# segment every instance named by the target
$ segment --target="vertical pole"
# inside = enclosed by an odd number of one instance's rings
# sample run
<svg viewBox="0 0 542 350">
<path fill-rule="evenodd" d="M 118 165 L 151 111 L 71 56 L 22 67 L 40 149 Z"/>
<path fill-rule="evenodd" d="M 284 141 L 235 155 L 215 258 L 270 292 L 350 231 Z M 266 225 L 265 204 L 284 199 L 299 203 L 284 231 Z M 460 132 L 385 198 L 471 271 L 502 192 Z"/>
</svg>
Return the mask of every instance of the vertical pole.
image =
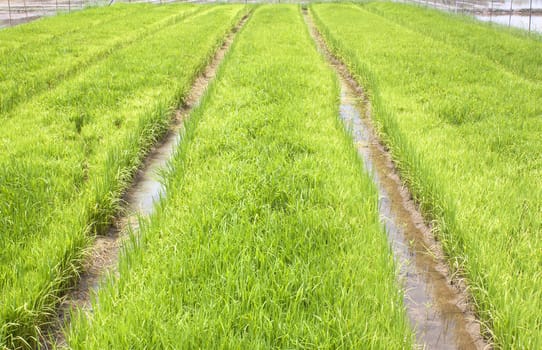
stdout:
<svg viewBox="0 0 542 350">
<path fill-rule="evenodd" d="M 490 16 L 490 22 L 492 22 L 493 6 L 493 0 L 491 0 Z"/>
<path fill-rule="evenodd" d="M 531 31 L 531 25 L 533 14 L 533 0 L 532 0 L 530 1 L 529 2 L 529 34 Z"/>
<path fill-rule="evenodd" d="M 8 0 L 8 8 L 9 22 L 9 26 L 13 25 L 12 24 L 11 8 L 11 6 L 10 1 L 12 0 Z"/>
<path fill-rule="evenodd" d="M 509 22 L 508 26 L 510 29 L 511 25 L 511 20 L 513 8 L 513 0 L 510 0 L 510 7 L 509 18 Z"/>
<path fill-rule="evenodd" d="M 24 0 L 24 6 L 25 12 L 25 16 L 28 17 L 28 13 L 27 9 L 26 0 Z"/>
<path fill-rule="evenodd" d="M 71 0 L 68 0 L 68 9 L 70 13 L 71 11 Z"/>
</svg>

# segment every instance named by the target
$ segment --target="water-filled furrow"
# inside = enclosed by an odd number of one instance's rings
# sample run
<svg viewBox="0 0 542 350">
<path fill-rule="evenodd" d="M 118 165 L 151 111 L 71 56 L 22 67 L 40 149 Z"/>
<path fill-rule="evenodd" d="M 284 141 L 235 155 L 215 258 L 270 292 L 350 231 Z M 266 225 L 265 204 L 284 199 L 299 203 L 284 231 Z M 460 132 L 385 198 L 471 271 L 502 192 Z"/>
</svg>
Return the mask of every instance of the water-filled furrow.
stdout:
<svg viewBox="0 0 542 350">
<path fill-rule="evenodd" d="M 71 312 L 77 309 L 91 311 L 91 297 L 99 288 L 104 276 L 108 273 L 115 273 L 118 261 L 120 248 L 124 239 L 128 238 L 128 232 L 137 232 L 139 228 L 139 220 L 149 216 L 153 211 L 159 200 L 166 195 L 165 185 L 162 176 L 168 169 L 168 164 L 175 154 L 181 139 L 183 127 L 183 121 L 198 104 L 209 84 L 216 74 L 218 68 L 225 56 L 233 41 L 235 35 L 248 19 L 248 14 L 237 25 L 227 37 L 224 42 L 202 74 L 197 77 L 182 107 L 175 112 L 175 117 L 169 131 L 161 142 L 152 149 L 137 172 L 131 186 L 123 197 L 123 208 L 106 235 L 96 237 L 85 265 L 84 272 L 79 278 L 77 286 L 66 295 L 58 310 L 58 317 L 49 334 L 45 334 L 41 344 L 44 349 L 67 346 L 62 330 L 70 323 Z"/>
<path fill-rule="evenodd" d="M 404 303 L 410 320 L 415 330 L 417 342 L 421 345 L 431 349 L 477 349 L 483 342 L 479 335 L 479 328 L 473 315 L 469 313 L 466 297 L 453 287 L 449 282 L 448 270 L 443 262 L 435 257 L 443 257 L 437 246 L 437 242 L 431 237 L 431 231 L 424 221 L 401 182 L 388 156 L 376 138 L 368 121 L 363 119 L 359 111 L 360 101 L 344 79 L 342 84 L 340 115 L 346 127 L 351 133 L 358 151 L 367 171 L 371 176 L 379 192 L 379 200 L 378 207 L 380 216 L 388 237 L 396 263 L 399 267 L 399 278 L 404 288 Z"/>
<path fill-rule="evenodd" d="M 480 326 L 472 310 L 464 281 L 452 277 L 441 246 L 435 239 L 430 227 L 426 224 L 410 193 L 401 180 L 389 153 L 379 140 L 370 120 L 370 106 L 361 88 L 351 76 L 346 66 L 331 54 L 308 14 L 304 11 L 312 35 L 319 49 L 338 74 L 341 84 L 341 99 L 339 114 L 346 128 L 351 134 L 363 164 L 376 185 L 379 195 L 378 207 L 381 220 L 385 229 L 399 273 L 399 281 L 404 289 L 404 304 L 419 347 L 431 349 L 487 349 L 488 345 L 480 334 Z"/>
</svg>

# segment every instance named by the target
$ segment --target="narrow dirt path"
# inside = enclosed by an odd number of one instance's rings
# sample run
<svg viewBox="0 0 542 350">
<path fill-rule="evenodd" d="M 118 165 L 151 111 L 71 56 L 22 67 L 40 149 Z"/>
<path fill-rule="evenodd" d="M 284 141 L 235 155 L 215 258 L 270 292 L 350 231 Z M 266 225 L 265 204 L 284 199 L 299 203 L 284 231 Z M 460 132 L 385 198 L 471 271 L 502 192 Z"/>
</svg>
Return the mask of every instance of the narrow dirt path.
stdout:
<svg viewBox="0 0 542 350">
<path fill-rule="evenodd" d="M 48 333 L 43 335 L 41 342 L 43 349 L 63 348 L 68 347 L 62 329 L 69 325 L 71 311 L 79 309 L 92 313 L 92 296 L 99 289 L 101 281 L 109 274 L 115 274 L 119 258 L 119 251 L 129 232 L 137 232 L 139 227 L 139 218 L 147 217 L 153 212 L 155 204 L 165 195 L 165 189 L 161 175 L 167 168 L 168 163 L 175 154 L 178 145 L 181 139 L 180 133 L 183 128 L 183 122 L 198 104 L 208 86 L 215 76 L 219 66 L 232 44 L 237 32 L 248 22 L 251 12 L 243 17 L 227 36 L 221 46 L 205 69 L 196 79 L 182 106 L 176 110 L 170 129 L 163 139 L 149 153 L 135 176 L 132 184 L 127 190 L 122 199 L 123 205 L 117 217 L 106 235 L 96 237 L 84 266 L 84 271 L 81 275 L 76 286 L 65 295 L 57 310 L 57 316 Z"/>
<path fill-rule="evenodd" d="M 403 183 L 388 151 L 379 139 L 371 121 L 371 107 L 363 90 L 349 72 L 347 67 L 331 53 L 306 10 L 302 10 L 310 32 L 319 50 L 337 73 L 341 84 L 341 98 L 340 115 L 347 129 L 351 132 L 359 154 L 362 159 L 366 169 L 373 179 L 379 192 L 379 213 L 386 230 L 395 261 L 399 268 L 399 278 L 404 290 L 404 304 L 420 348 L 435 349 L 489 349 L 492 347 L 482 338 L 480 323 L 476 318 L 469 297 L 465 281 L 453 275 L 448 267 L 442 247 L 433 234 L 413 200 L 410 192 Z"/>
</svg>

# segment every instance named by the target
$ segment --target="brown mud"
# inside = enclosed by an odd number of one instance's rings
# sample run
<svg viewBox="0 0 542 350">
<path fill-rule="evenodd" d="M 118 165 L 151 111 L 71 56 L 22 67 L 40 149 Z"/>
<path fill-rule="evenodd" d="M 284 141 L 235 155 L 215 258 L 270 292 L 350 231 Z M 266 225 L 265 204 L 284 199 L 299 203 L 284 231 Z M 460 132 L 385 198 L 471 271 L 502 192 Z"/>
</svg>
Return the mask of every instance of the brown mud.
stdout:
<svg viewBox="0 0 542 350">
<path fill-rule="evenodd" d="M 468 293 L 468 289 L 465 281 L 451 274 L 441 245 L 435 238 L 430 226 L 425 221 L 409 191 L 402 181 L 387 149 L 381 142 L 371 121 L 371 109 L 370 104 L 363 90 L 349 72 L 348 68 L 330 52 L 307 11 L 303 8 L 303 13 L 311 34 L 319 50 L 338 74 L 341 85 L 341 94 L 340 117 L 353 138 L 359 154 L 367 171 L 371 176 L 377 187 L 379 194 L 379 211 L 381 220 L 386 230 L 395 261 L 398 266 L 399 279 L 404 289 L 404 302 L 409 319 L 415 334 L 417 346 L 426 349 L 491 349 L 491 345 L 482 337 L 480 324 L 475 315 Z"/>
<path fill-rule="evenodd" d="M 232 44 L 236 34 L 247 22 L 250 14 L 246 14 L 227 36 L 205 69 L 195 80 L 182 106 L 176 110 L 168 132 L 160 142 L 151 149 L 135 176 L 131 186 L 127 189 L 122 199 L 122 205 L 117 217 L 108 231 L 105 235 L 96 237 L 84 265 L 83 271 L 76 285 L 63 298 L 57 310 L 57 316 L 47 333 L 42 336 L 41 343 L 41 349 L 66 348 L 67 344 L 63 331 L 69 325 L 72 312 L 79 310 L 86 312 L 92 312 L 92 298 L 96 293 L 104 279 L 109 275 L 116 275 L 120 248 L 123 244 L 123 240 L 129 238 L 129 232 L 137 232 L 140 218 L 148 217 L 153 211 L 157 202 L 166 195 L 162 175 L 167 169 L 169 161 L 173 158 L 180 140 L 184 121 L 198 104 L 211 81 L 215 76 L 219 66 Z"/>
</svg>

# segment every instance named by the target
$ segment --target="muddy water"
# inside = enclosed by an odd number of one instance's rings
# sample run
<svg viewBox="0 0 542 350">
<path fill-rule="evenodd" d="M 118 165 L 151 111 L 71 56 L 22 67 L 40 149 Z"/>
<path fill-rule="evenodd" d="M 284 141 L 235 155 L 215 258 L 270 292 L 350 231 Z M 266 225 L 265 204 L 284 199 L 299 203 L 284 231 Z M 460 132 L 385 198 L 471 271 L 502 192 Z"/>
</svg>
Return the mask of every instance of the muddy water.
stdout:
<svg viewBox="0 0 542 350">
<path fill-rule="evenodd" d="M 381 220 L 385 227 L 396 263 L 399 267 L 399 278 L 403 286 L 405 295 L 404 301 L 410 321 L 414 328 L 418 345 L 431 349 L 479 349 L 485 346 L 475 319 L 468 309 L 466 296 L 450 284 L 449 272 L 442 260 L 443 255 L 436 241 L 432 238 L 430 228 L 425 225 L 423 218 L 410 198 L 409 194 L 403 186 L 387 153 L 377 140 L 368 120 L 364 119 L 359 111 L 363 105 L 360 99 L 346 81 L 342 79 L 340 116 L 353 138 L 366 169 L 377 186 L 379 194 L 378 208 Z"/>
<path fill-rule="evenodd" d="M 506 26 L 518 28 L 535 32 L 542 33 L 542 0 L 494 0 L 492 1 L 482 2 L 481 7 L 485 10 L 481 13 L 477 13 L 475 17 L 482 21 L 495 23 Z"/>
<path fill-rule="evenodd" d="M 152 149 L 137 173 L 131 186 L 123 197 L 123 208 L 107 234 L 96 238 L 84 267 L 84 271 L 80 278 L 76 287 L 66 295 L 58 310 L 58 316 L 41 341 L 42 349 L 63 348 L 67 346 L 62 329 L 70 323 L 71 312 L 76 309 L 91 313 L 91 299 L 99 288 L 103 279 L 108 273 L 115 274 L 123 239 L 128 237 L 127 232 L 137 232 L 139 228 L 139 219 L 147 217 L 152 214 L 158 201 L 166 195 L 162 174 L 168 170 L 168 164 L 174 156 L 179 144 L 183 127 L 183 121 L 198 104 L 211 80 L 215 77 L 218 67 L 232 43 L 236 32 L 249 20 L 247 14 L 227 37 L 224 42 L 202 74 L 197 77 L 188 95 L 184 100 L 184 105 L 177 110 L 172 124 L 169 131 L 162 141 Z"/>
<path fill-rule="evenodd" d="M 441 9 L 457 11 L 458 12 L 464 11 L 471 12 L 486 12 L 492 10 L 496 12 L 518 12 L 527 13 L 527 15 L 531 8 L 533 13 L 535 13 L 542 10 L 542 0 L 515 0 L 436 0 L 396 0 L 396 2 L 406 2 L 415 3 L 420 6 L 433 7 Z"/>
<path fill-rule="evenodd" d="M 482 21 L 487 22 L 492 22 L 497 24 L 519 28 L 524 30 L 528 30 L 530 25 L 530 30 L 533 32 L 542 33 L 542 15 L 534 15 L 530 18 L 525 15 L 518 15 L 514 14 L 512 15 L 477 15 L 476 18 Z"/>
<path fill-rule="evenodd" d="M 395 261 L 399 268 L 399 279 L 404 289 L 404 303 L 419 347 L 430 349 L 485 349 L 490 348 L 481 335 L 480 326 L 471 309 L 464 281 L 452 277 L 447 265 L 442 248 L 434 238 L 430 227 L 426 224 L 411 195 L 402 182 L 387 150 L 380 142 L 370 121 L 370 106 L 361 88 L 352 77 L 345 65 L 331 55 L 308 14 L 304 12 L 308 24 L 320 50 L 337 73 L 341 82 L 341 95 L 340 116 L 346 127 L 352 135 L 359 154 L 366 168 L 376 185 L 379 195 L 378 207 L 381 220 L 386 230 Z"/>
<path fill-rule="evenodd" d="M 519 10 L 538 9 L 538 10 L 542 9 L 542 0 L 494 0 L 492 1 L 490 0 L 480 2 L 487 8 L 492 8 L 507 11 L 511 9 L 515 11 Z"/>
<path fill-rule="evenodd" d="M 181 139 L 179 130 L 174 130 L 169 132 L 166 138 L 160 147 L 156 148 L 148 159 L 144 168 L 137 177 L 135 184 L 127 194 L 125 200 L 129 206 L 128 217 L 147 216 L 153 213 L 155 207 L 155 203 L 159 201 L 166 194 L 164 185 L 161 174 L 167 171 L 167 167 L 175 152 Z"/>
<path fill-rule="evenodd" d="M 491 22 L 506 26 L 527 30 L 534 32 L 542 33 L 542 0 L 445 0 L 395 0 L 398 2 L 409 2 L 417 4 L 419 6 L 431 7 L 445 11 L 457 13 L 467 13 L 484 22 Z"/>
</svg>

